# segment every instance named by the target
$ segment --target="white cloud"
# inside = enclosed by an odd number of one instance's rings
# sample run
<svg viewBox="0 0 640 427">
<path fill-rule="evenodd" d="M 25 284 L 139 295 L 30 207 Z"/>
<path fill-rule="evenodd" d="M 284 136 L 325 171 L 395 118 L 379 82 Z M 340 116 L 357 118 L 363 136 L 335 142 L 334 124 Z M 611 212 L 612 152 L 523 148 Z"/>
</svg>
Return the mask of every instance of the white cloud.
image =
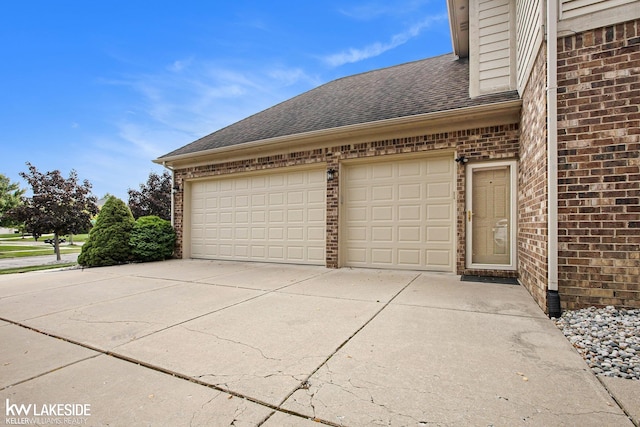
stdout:
<svg viewBox="0 0 640 427">
<path fill-rule="evenodd" d="M 157 72 L 126 76 L 118 80 L 102 81 L 103 84 L 122 86 L 129 89 L 121 110 L 112 113 L 111 125 L 116 128 L 117 137 L 105 144 L 94 140 L 94 148 L 108 151 L 116 156 L 126 155 L 149 161 L 186 144 L 319 84 L 318 79 L 308 75 L 299 67 L 290 68 L 281 65 L 257 64 L 237 64 L 234 68 L 216 63 L 191 58 L 187 60 L 177 60 Z"/>
<path fill-rule="evenodd" d="M 368 21 L 386 16 L 395 16 L 413 14 L 431 0 L 411 0 L 402 2 L 382 2 L 374 1 L 339 9 L 339 13 L 352 19 L 362 21 Z"/>
<path fill-rule="evenodd" d="M 191 64 L 193 60 L 193 58 L 190 58 L 182 60 L 177 60 L 168 66 L 168 70 L 177 73 L 181 72 Z"/>
<path fill-rule="evenodd" d="M 393 35 L 387 43 L 376 42 L 362 48 L 350 48 L 342 52 L 325 56 L 322 60 L 332 67 L 337 67 L 349 63 L 358 62 L 373 57 L 378 56 L 385 52 L 407 43 L 410 40 L 420 35 L 422 31 L 436 23 L 447 19 L 446 15 L 438 15 L 428 17 L 422 21 L 403 32 Z"/>
<path fill-rule="evenodd" d="M 304 84 L 308 84 L 315 87 L 322 83 L 320 79 L 316 77 L 308 75 L 305 71 L 300 68 L 293 68 L 279 67 L 266 71 L 266 75 L 276 83 L 279 83 L 285 86 L 290 86 L 301 83 Z"/>
</svg>

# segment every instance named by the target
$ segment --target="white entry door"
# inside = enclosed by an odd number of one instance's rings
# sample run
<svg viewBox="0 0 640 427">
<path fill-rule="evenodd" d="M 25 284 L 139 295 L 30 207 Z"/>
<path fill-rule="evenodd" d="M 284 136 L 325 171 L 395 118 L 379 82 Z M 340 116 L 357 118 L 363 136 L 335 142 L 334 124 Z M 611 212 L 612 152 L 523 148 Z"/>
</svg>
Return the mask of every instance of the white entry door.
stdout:
<svg viewBox="0 0 640 427">
<path fill-rule="evenodd" d="M 515 259 L 516 249 L 515 245 L 516 195 L 516 162 L 500 162 L 495 163 L 467 165 L 467 210 L 466 214 L 467 228 L 467 267 L 478 269 L 515 269 Z"/>
</svg>

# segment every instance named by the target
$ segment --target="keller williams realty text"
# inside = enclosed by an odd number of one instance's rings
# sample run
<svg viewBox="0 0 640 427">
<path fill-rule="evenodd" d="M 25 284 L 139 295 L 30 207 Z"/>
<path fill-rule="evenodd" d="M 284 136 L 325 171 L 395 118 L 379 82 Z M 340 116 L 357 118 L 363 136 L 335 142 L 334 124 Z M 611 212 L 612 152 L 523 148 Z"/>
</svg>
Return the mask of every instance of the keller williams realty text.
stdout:
<svg viewBox="0 0 640 427">
<path fill-rule="evenodd" d="M 89 417 L 91 414 L 91 404 L 71 403 L 37 404 L 19 404 L 13 403 L 13 405 L 7 397 L 6 401 L 5 414 L 6 417 L 65 417 Z"/>
</svg>

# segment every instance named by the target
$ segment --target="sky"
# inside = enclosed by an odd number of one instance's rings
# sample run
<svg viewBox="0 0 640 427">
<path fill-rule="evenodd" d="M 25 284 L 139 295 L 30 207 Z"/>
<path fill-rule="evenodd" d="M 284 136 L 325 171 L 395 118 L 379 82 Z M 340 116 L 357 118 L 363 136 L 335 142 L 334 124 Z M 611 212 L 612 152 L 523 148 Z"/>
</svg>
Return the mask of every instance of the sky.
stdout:
<svg viewBox="0 0 640 427">
<path fill-rule="evenodd" d="M 60 170 L 65 178 L 73 168 L 81 180 L 88 179 L 98 199 L 109 193 L 128 202 L 128 188 L 139 189 L 151 172 L 162 173 L 163 167 L 152 160 L 246 117 L 337 78 L 452 52 L 445 0 L 278 1 L 136 0 L 22 0 L 0 2 L 0 172 L 28 191 L 29 187 L 18 173 L 27 171 L 26 161 L 42 172 Z"/>
</svg>

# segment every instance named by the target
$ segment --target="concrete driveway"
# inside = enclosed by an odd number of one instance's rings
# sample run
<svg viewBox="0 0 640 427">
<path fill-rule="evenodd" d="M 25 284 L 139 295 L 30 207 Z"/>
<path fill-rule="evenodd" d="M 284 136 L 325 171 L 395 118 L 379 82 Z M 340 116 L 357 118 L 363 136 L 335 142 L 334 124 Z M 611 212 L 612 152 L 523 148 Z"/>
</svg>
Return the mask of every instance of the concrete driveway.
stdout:
<svg viewBox="0 0 640 427">
<path fill-rule="evenodd" d="M 0 276 L 0 397 L 4 411 L 1 422 L 38 421 L 43 425 L 76 424 L 103 426 L 245 426 L 390 425 L 397 426 L 464 425 L 578 425 L 582 426 L 633 425 L 563 336 L 521 286 L 460 282 L 458 276 L 423 272 L 352 269 L 329 270 L 321 267 L 189 260 L 174 260 L 165 262 L 79 270 L 56 271 Z"/>
</svg>

